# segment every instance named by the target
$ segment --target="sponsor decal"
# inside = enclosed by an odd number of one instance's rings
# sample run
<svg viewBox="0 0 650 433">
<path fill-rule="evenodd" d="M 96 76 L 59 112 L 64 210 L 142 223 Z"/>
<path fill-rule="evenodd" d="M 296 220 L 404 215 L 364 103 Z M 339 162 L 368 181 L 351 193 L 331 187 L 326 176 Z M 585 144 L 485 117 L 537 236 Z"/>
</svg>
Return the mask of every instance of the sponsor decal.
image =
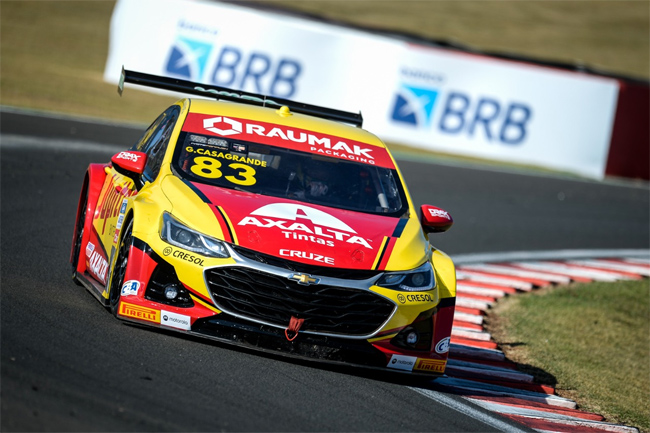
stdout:
<svg viewBox="0 0 650 433">
<path fill-rule="evenodd" d="M 174 75 L 184 77 L 190 80 L 202 80 L 207 63 L 213 48 L 212 44 L 190 38 L 179 36 L 174 42 L 171 48 L 166 67 L 166 71 Z"/>
<path fill-rule="evenodd" d="M 390 113 L 390 119 L 393 123 L 414 129 L 434 131 L 442 134 L 460 136 L 472 140 L 483 140 L 489 143 L 494 142 L 506 145 L 522 145 L 526 140 L 531 122 L 533 110 L 529 104 L 517 101 L 502 101 L 491 95 L 477 95 L 455 89 L 451 90 L 443 89 L 444 78 L 438 74 L 401 68 L 402 82 L 398 85 Z"/>
<path fill-rule="evenodd" d="M 128 160 L 133 162 L 137 162 L 139 160 L 140 156 L 140 155 L 133 153 L 125 151 L 121 151 L 116 157 L 118 159 Z"/>
<path fill-rule="evenodd" d="M 388 368 L 398 369 L 401 370 L 412 371 L 415 365 L 417 359 L 416 357 L 400 355 L 393 354 L 390 360 L 387 365 Z"/>
<path fill-rule="evenodd" d="M 183 131 L 194 133 L 205 132 L 249 141 L 292 149 L 342 159 L 390 168 L 394 168 L 394 163 L 385 150 L 362 142 L 313 131 L 287 127 L 282 125 L 223 116 L 208 116 L 196 113 L 190 113 L 183 126 Z"/>
<path fill-rule="evenodd" d="M 203 119 L 203 128 L 211 132 L 224 136 L 235 134 L 242 134 L 242 123 L 236 120 L 225 117 L 218 116 L 213 118 Z M 219 126 L 224 125 L 228 129 L 221 129 L 216 127 L 217 123 Z"/>
<path fill-rule="evenodd" d="M 156 323 L 160 323 L 161 320 L 160 315 L 160 311 L 153 309 L 129 303 L 122 301 L 120 304 L 119 313 L 120 315 L 137 319 Z"/>
<path fill-rule="evenodd" d="M 434 298 L 429 294 L 407 294 L 405 299 L 409 302 L 434 302 Z"/>
<path fill-rule="evenodd" d="M 191 316 L 183 315 L 163 310 L 161 312 L 160 323 L 163 325 L 172 327 L 180 329 L 189 330 L 191 329 Z"/>
<path fill-rule="evenodd" d="M 300 251 L 284 249 L 280 249 L 278 253 L 282 256 L 292 258 L 300 258 L 320 263 L 324 263 L 330 265 L 335 265 L 335 261 L 334 258 L 328 257 L 321 255 L 309 252 Z"/>
<path fill-rule="evenodd" d="M 105 283 L 106 279 L 106 273 L 108 268 L 108 264 L 107 262 L 98 251 L 94 251 L 91 256 L 89 260 L 89 268 L 92 273 L 98 278 L 99 278 L 101 282 Z"/>
<path fill-rule="evenodd" d="M 90 258 L 95 249 L 95 245 L 91 242 L 88 242 L 87 246 L 86 247 L 86 257 Z"/>
<path fill-rule="evenodd" d="M 438 360 L 426 359 L 418 358 L 417 362 L 414 368 L 417 370 L 425 371 L 429 371 L 439 373 L 444 373 L 446 364 L 446 361 Z"/>
<path fill-rule="evenodd" d="M 116 228 L 116 233 L 120 230 L 123 224 L 123 222 L 125 217 L 123 213 L 120 213 L 120 214 L 118 217 Z"/>
<path fill-rule="evenodd" d="M 439 209 L 435 209 L 429 208 L 429 212 L 432 217 L 440 217 L 448 219 L 446 220 L 451 220 L 449 213 L 443 210 Z"/>
<path fill-rule="evenodd" d="M 131 195 L 132 193 L 127 187 L 128 182 L 126 182 L 121 187 L 114 185 L 109 185 L 104 197 L 101 201 L 99 206 L 95 214 L 95 219 L 103 220 L 101 231 L 102 236 L 105 232 L 106 223 L 108 219 L 115 218 L 119 213 L 122 207 L 124 207 L 124 202 L 123 195 Z"/>
<path fill-rule="evenodd" d="M 356 231 L 337 218 L 323 211 L 303 205 L 287 203 L 277 203 L 264 206 L 255 210 L 238 222 L 238 226 L 254 226 L 264 228 L 274 228 L 281 231 L 284 238 L 288 240 L 298 240 L 316 243 L 333 247 L 336 242 L 340 242 L 359 245 L 371 250 L 373 249 L 370 244 L 371 240 L 358 236 Z"/>
<path fill-rule="evenodd" d="M 435 349 L 436 353 L 441 354 L 447 353 L 449 350 L 450 341 L 450 337 L 446 337 L 438 342 L 435 347 Z"/>
<path fill-rule="evenodd" d="M 397 297 L 398 301 L 402 304 L 406 303 L 406 297 L 402 294 L 401 293 L 397 295 Z"/>
<path fill-rule="evenodd" d="M 204 266 L 204 259 L 199 256 L 191 254 L 186 253 L 181 250 L 175 250 L 171 247 L 166 247 L 163 251 L 163 255 L 166 256 L 172 255 L 174 257 L 195 264 L 199 266 Z"/>
<path fill-rule="evenodd" d="M 274 55 L 257 49 L 247 49 L 231 44 L 218 43 L 219 29 L 198 23 L 182 20 L 177 24 L 177 34 L 170 48 L 165 68 L 167 74 L 186 79 L 220 86 L 239 89 L 278 97 L 291 98 L 297 90 L 303 68 L 302 63 L 298 60 L 290 57 Z"/>
<path fill-rule="evenodd" d="M 125 198 L 124 198 L 121 205 L 119 213 L 121 214 L 125 214 L 127 207 L 128 200 Z"/>
<path fill-rule="evenodd" d="M 121 291 L 121 296 L 137 296 L 141 285 L 139 281 L 133 280 L 129 280 L 123 284 Z"/>
</svg>

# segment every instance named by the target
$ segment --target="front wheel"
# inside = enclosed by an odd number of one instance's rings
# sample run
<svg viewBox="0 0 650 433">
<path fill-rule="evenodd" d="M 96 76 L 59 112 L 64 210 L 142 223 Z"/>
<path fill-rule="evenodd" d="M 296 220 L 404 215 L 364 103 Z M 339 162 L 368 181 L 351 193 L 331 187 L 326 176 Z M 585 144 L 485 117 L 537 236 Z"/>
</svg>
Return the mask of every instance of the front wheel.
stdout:
<svg viewBox="0 0 650 433">
<path fill-rule="evenodd" d="M 130 250 L 132 242 L 132 233 L 133 221 L 131 218 L 125 225 L 121 238 L 117 255 L 111 276 L 110 285 L 109 299 L 111 311 L 113 315 L 117 316 L 122 285 L 123 285 Z"/>
<path fill-rule="evenodd" d="M 88 194 L 87 190 L 82 192 L 83 196 L 83 199 L 80 205 L 81 213 L 77 220 L 75 230 L 75 236 L 73 242 L 72 271 L 72 280 L 78 285 L 82 285 L 78 277 L 78 273 L 77 269 L 80 258 L 81 251 L 81 247 L 84 231 L 87 204 L 88 200 Z"/>
</svg>

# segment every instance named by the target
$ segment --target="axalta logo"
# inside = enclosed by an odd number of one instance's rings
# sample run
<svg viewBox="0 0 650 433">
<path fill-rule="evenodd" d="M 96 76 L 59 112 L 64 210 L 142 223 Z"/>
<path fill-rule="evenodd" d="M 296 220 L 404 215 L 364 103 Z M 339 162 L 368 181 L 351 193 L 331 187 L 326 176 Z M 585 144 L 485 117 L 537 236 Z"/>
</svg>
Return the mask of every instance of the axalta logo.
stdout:
<svg viewBox="0 0 650 433">
<path fill-rule="evenodd" d="M 338 242 L 360 245 L 372 251 L 371 240 L 358 236 L 357 232 L 341 220 L 323 211 L 303 205 L 286 203 L 277 203 L 264 206 L 253 211 L 239 222 L 238 226 L 246 226 L 250 225 L 263 228 L 273 228 L 281 231 L 284 238 L 288 240 L 294 240 L 305 241 L 333 247 Z"/>
<path fill-rule="evenodd" d="M 215 44 L 218 30 L 208 29 L 203 26 L 181 21 L 178 26 L 179 33 L 170 48 L 169 55 L 165 69 L 166 73 L 189 80 L 284 98 L 290 98 L 296 93 L 303 68 L 302 63 L 296 59 L 272 53 L 256 50 L 248 50 L 229 43 Z"/>
<path fill-rule="evenodd" d="M 473 140 L 481 140 L 509 145 L 520 145 L 526 140 L 533 111 L 530 105 L 523 102 L 500 100 L 497 96 L 477 95 L 459 90 L 445 91 L 437 87 L 419 86 L 401 83 L 396 93 L 390 115 L 392 122 L 423 130 L 433 130 L 443 134 L 461 136 Z"/>
</svg>

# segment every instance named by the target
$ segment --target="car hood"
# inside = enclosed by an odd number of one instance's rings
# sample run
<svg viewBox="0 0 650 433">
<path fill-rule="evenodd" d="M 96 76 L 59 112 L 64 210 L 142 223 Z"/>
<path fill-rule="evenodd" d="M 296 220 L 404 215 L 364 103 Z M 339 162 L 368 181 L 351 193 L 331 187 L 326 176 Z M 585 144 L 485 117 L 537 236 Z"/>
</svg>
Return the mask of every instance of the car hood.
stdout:
<svg viewBox="0 0 650 433">
<path fill-rule="evenodd" d="M 426 254 L 425 242 L 417 220 L 360 213 L 286 199 L 215 187 L 195 182 L 183 181 L 200 199 L 203 204 L 194 209 L 193 215 L 183 212 L 185 222 L 191 224 L 208 207 L 218 222 L 219 228 L 213 226 L 211 230 L 205 230 L 204 225 L 194 226 L 208 234 L 241 247 L 288 260 L 307 264 L 348 269 L 383 270 L 395 266 L 395 261 L 388 267 L 391 255 L 402 254 L 400 268 L 409 269 L 421 264 Z M 408 226 L 417 225 L 416 230 L 404 230 Z"/>
</svg>

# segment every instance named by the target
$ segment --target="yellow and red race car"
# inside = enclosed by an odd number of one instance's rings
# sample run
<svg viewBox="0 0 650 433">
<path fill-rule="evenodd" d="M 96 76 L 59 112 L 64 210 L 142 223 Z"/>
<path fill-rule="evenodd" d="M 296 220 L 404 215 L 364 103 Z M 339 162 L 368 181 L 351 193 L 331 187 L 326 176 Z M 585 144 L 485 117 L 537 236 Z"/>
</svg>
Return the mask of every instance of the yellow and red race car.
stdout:
<svg viewBox="0 0 650 433">
<path fill-rule="evenodd" d="M 361 115 L 281 99 L 124 70 L 119 93 L 128 82 L 202 97 L 179 100 L 159 116 L 130 149 L 115 154 L 109 164 L 90 164 L 83 180 L 71 250 L 72 276 L 120 319 L 259 349 L 324 361 L 431 374 L 444 374 L 448 355 L 456 292 L 455 268 L 449 257 L 429 244 L 427 233 L 446 231 L 453 221 L 445 210 L 423 204 L 418 217 L 393 158 L 379 139 L 361 128 Z"/>
</svg>

